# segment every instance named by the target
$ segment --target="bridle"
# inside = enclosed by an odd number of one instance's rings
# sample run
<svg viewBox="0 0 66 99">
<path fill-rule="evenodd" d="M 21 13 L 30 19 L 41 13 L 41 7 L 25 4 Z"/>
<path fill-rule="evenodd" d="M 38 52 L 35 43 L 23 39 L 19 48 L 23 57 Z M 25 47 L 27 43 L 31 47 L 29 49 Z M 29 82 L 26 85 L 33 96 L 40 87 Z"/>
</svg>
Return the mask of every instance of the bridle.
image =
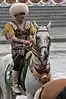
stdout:
<svg viewBox="0 0 66 99">
<path fill-rule="evenodd" d="M 47 28 L 45 30 L 43 29 L 40 30 L 40 29 L 37 30 L 35 40 L 36 38 L 35 42 L 36 40 L 36 43 L 34 43 L 33 48 L 34 52 L 36 49 L 39 53 L 41 49 L 46 48 L 47 48 L 48 52 L 49 50 L 49 49 L 51 41 L 50 37 L 48 36 L 49 43 L 48 46 L 42 46 L 39 50 L 39 47 L 37 43 L 37 33 L 40 32 L 49 32 Z M 40 53 L 40 55 L 41 55 L 41 54 Z"/>
<path fill-rule="evenodd" d="M 43 46 L 39 49 L 37 42 L 37 38 L 36 41 L 37 49 L 40 53 L 40 51 L 42 48 L 47 48 L 49 52 L 49 49 L 51 41 L 50 37 L 48 35 L 49 42 L 48 46 Z M 40 32 L 48 32 L 49 33 L 48 29 L 46 27 L 45 31 L 44 29 L 39 30 L 39 28 L 36 33 L 36 39 L 37 37 L 37 33 Z"/>
<path fill-rule="evenodd" d="M 43 46 L 39 49 L 38 45 L 36 40 L 36 44 L 33 45 L 33 47 L 32 47 L 32 53 L 35 55 L 35 57 L 37 57 L 41 64 L 42 70 L 40 72 L 35 68 L 41 74 L 43 69 L 44 70 L 43 72 L 47 73 L 48 74 L 49 71 L 50 71 L 50 68 L 48 70 L 46 69 L 46 65 L 47 65 L 48 57 L 44 60 L 45 61 L 45 64 L 44 65 L 40 57 L 41 55 L 40 50 L 44 48 L 50 49 L 47 46 Z M 40 67 L 40 65 L 34 62 L 32 58 L 32 64 L 33 64 L 33 66 L 35 67 L 36 65 Z M 37 34 L 38 32 L 48 32 L 47 28 L 46 30 L 39 30 L 36 32 Z M 37 35 L 36 35 L 37 36 Z M 37 38 L 37 37 L 36 37 Z M 50 41 L 49 41 L 50 42 Z"/>
</svg>

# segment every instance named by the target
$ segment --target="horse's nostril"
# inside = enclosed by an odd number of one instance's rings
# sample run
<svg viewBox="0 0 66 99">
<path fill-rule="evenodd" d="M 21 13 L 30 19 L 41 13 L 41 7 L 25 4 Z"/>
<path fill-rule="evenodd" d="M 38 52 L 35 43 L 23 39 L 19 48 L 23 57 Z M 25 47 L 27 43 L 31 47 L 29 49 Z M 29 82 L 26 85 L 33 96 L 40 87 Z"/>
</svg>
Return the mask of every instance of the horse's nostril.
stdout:
<svg viewBox="0 0 66 99">
<path fill-rule="evenodd" d="M 47 79 L 47 75 L 45 75 L 41 78 L 46 79 Z"/>
<path fill-rule="evenodd" d="M 43 81 L 46 82 L 48 81 L 47 75 L 44 75 L 42 78 Z"/>
</svg>

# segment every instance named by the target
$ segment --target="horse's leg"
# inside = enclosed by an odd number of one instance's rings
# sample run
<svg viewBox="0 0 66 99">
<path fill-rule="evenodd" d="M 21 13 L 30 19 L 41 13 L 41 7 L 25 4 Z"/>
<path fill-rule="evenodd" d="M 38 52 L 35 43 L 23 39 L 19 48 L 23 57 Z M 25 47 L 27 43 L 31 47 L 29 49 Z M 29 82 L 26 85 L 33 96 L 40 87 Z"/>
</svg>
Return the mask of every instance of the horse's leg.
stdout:
<svg viewBox="0 0 66 99">
<path fill-rule="evenodd" d="M 36 91 L 38 90 L 36 89 L 39 89 L 42 85 L 42 83 L 33 76 L 28 66 L 26 77 L 25 80 L 25 85 L 27 97 L 27 99 L 33 99 L 34 96 Z"/>
</svg>

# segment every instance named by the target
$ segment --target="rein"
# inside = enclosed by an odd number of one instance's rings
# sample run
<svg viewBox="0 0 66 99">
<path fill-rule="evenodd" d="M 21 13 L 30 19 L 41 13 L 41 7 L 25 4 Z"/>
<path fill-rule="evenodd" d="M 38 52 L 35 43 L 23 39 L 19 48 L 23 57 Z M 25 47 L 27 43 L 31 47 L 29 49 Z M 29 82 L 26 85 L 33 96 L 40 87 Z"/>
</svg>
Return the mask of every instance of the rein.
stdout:
<svg viewBox="0 0 66 99">
<path fill-rule="evenodd" d="M 43 48 L 48 48 L 46 46 L 42 46 L 39 50 L 38 46 L 37 41 L 35 45 L 35 42 L 32 47 L 32 53 L 37 57 L 41 64 L 40 65 L 34 62 L 32 58 L 32 64 L 36 71 L 40 74 L 42 74 L 44 72 L 48 74 L 50 70 L 50 68 L 48 69 L 45 67 L 49 64 L 47 64 L 48 60 L 46 57 L 45 61 L 44 59 L 45 63 L 43 63 L 40 56 L 41 56 L 40 50 Z M 38 31 L 35 33 L 42 32 L 48 32 L 48 30 L 47 29 L 43 30 L 44 29 L 40 30 L 36 30 Z M 36 66 L 40 67 L 40 69 L 37 69 Z"/>
<path fill-rule="evenodd" d="M 32 48 L 32 51 L 34 55 L 38 58 L 41 63 L 42 66 L 45 66 L 46 64 L 44 65 L 42 61 L 41 60 L 40 55 L 41 57 L 41 53 L 38 51 L 34 49 L 36 48 Z M 47 63 L 47 59 L 45 60 L 46 62 Z M 41 50 L 43 48 L 42 46 Z M 36 65 L 37 65 L 37 64 L 36 63 Z"/>
<path fill-rule="evenodd" d="M 39 51 L 43 48 L 48 48 L 46 46 L 42 46 L 39 50 Z"/>
<path fill-rule="evenodd" d="M 41 64 L 42 65 L 39 65 L 33 61 L 33 58 L 32 60 L 32 64 L 36 71 L 40 74 L 44 73 L 43 72 L 48 74 L 50 70 L 50 68 L 48 69 L 45 67 L 49 64 L 47 64 L 48 59 L 45 60 L 45 64 L 44 65 L 40 58 L 40 53 L 34 48 L 32 48 L 32 52 L 39 60 Z M 38 66 L 41 68 L 40 70 L 35 67 Z"/>
<path fill-rule="evenodd" d="M 42 57 L 41 51 L 43 48 L 47 48 L 48 51 L 48 46 L 43 46 L 40 48 L 39 48 L 37 40 L 37 36 L 35 33 L 34 37 L 34 39 L 32 47 L 32 55 L 29 67 L 30 70 L 33 75 L 34 77 L 35 75 L 35 79 L 36 78 L 42 82 L 43 83 L 44 83 L 48 82 L 50 78 L 49 77 L 50 65 L 48 57 L 44 58 L 44 61 L 43 59 L 43 55 Z M 41 31 L 45 32 L 43 31 L 47 32 L 49 30 L 45 30 L 41 29 L 43 30 L 38 30 L 36 33 L 40 32 L 43 33 Z M 42 35 L 41 33 L 40 35 Z M 43 36 L 44 36 L 44 35 L 43 34 Z M 47 36 L 48 38 L 48 35 Z"/>
</svg>

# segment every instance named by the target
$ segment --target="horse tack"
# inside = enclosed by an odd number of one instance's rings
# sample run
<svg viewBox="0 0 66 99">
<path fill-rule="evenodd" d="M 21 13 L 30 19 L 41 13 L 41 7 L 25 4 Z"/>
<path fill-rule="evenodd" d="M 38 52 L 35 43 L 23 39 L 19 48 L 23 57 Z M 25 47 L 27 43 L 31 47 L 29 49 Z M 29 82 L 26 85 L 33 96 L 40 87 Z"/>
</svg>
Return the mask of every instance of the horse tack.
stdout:
<svg viewBox="0 0 66 99">
<path fill-rule="evenodd" d="M 46 32 L 50 32 L 46 29 L 44 30 L 39 30 L 36 32 L 42 32 L 40 31 Z"/>
<path fill-rule="evenodd" d="M 45 68 L 44 71 L 41 73 L 38 72 L 35 67 L 29 66 L 31 72 L 33 76 L 44 84 L 45 83 L 49 81 L 50 81 L 50 77 L 49 74 L 50 70 L 50 66 L 49 67 L 47 71 L 49 72 L 45 72 L 46 70 Z M 50 65 L 49 63 L 46 65 Z M 39 71 L 40 71 L 40 70 L 39 69 Z"/>
<path fill-rule="evenodd" d="M 40 51 L 38 48 L 37 44 L 36 43 L 36 34 L 39 32 L 48 32 L 49 33 L 48 29 L 42 30 L 44 29 L 39 29 L 41 30 L 37 30 L 37 31 L 34 35 L 33 43 L 33 47 L 31 48 L 38 49 Z M 47 46 L 42 46 L 45 47 Z"/>
<path fill-rule="evenodd" d="M 35 79 L 36 78 L 42 82 L 43 83 L 45 83 L 51 80 L 50 79 L 48 76 L 48 75 L 50 71 L 50 61 L 48 64 L 48 57 L 45 61 L 44 59 L 45 62 L 43 63 L 40 58 L 41 54 L 39 49 L 37 45 L 37 43 L 38 42 L 34 42 L 32 48 L 32 53 L 37 57 L 41 64 L 40 66 L 38 65 L 38 67 L 40 67 L 42 68 L 38 69 L 33 65 L 37 65 L 37 64 L 32 61 L 34 60 L 31 60 L 32 62 L 29 67 L 31 72 L 33 75 L 34 77 L 35 75 Z M 34 40 L 36 41 L 35 38 L 36 40 L 36 35 L 38 32 L 48 32 L 48 30 L 47 29 L 43 30 L 44 29 L 40 29 L 38 30 L 37 31 L 35 35 L 34 36 Z M 41 49 L 44 48 L 48 48 L 46 46 L 42 46 Z M 44 77 L 44 76 L 48 79 L 43 79 Z M 48 66 L 49 66 L 49 67 L 48 68 Z"/>
<path fill-rule="evenodd" d="M 35 63 L 34 62 L 32 58 L 32 62 L 33 66 L 37 72 L 41 75 L 44 73 L 48 74 L 50 70 L 50 61 L 49 63 L 47 58 L 45 61 L 45 64 L 40 63 L 42 64 L 40 65 L 39 65 Z M 35 66 L 40 66 L 40 68 L 38 68 Z M 40 59 L 39 61 L 41 62 Z"/>
<path fill-rule="evenodd" d="M 41 63 L 41 66 L 44 66 L 44 68 L 42 68 L 41 73 L 43 69 L 47 74 L 48 74 L 50 67 L 49 69 L 45 67 L 49 66 L 47 65 L 48 63 L 48 57 L 45 61 L 44 59 L 44 65 L 42 62 L 40 58 L 41 54 L 39 51 L 38 52 L 36 47 L 34 48 L 32 48 L 32 52 L 38 59 Z M 40 71 L 39 71 L 36 69 L 40 74 L 41 74 Z M 32 65 L 34 63 L 32 59 Z M 42 48 L 45 47 L 44 45 Z M 36 62 L 35 65 L 37 65 Z M 38 66 L 40 67 L 39 64 Z M 36 48 L 36 49 L 35 50 L 35 48 Z M 50 66 L 50 63 L 49 64 Z"/>
<path fill-rule="evenodd" d="M 41 65 L 36 64 L 36 62 L 35 64 L 32 58 L 32 64 L 35 69 L 39 74 L 43 74 L 44 73 L 48 74 L 50 70 L 50 64 L 49 59 L 44 60 L 44 64 L 42 63 L 38 54 L 41 54 L 38 52 L 37 54 L 37 52 L 34 48 L 33 50 L 33 54 L 38 58 L 41 63 Z M 39 65 L 37 66 L 41 67 L 41 69 L 37 68 L 36 69 L 36 65 Z"/>
</svg>

